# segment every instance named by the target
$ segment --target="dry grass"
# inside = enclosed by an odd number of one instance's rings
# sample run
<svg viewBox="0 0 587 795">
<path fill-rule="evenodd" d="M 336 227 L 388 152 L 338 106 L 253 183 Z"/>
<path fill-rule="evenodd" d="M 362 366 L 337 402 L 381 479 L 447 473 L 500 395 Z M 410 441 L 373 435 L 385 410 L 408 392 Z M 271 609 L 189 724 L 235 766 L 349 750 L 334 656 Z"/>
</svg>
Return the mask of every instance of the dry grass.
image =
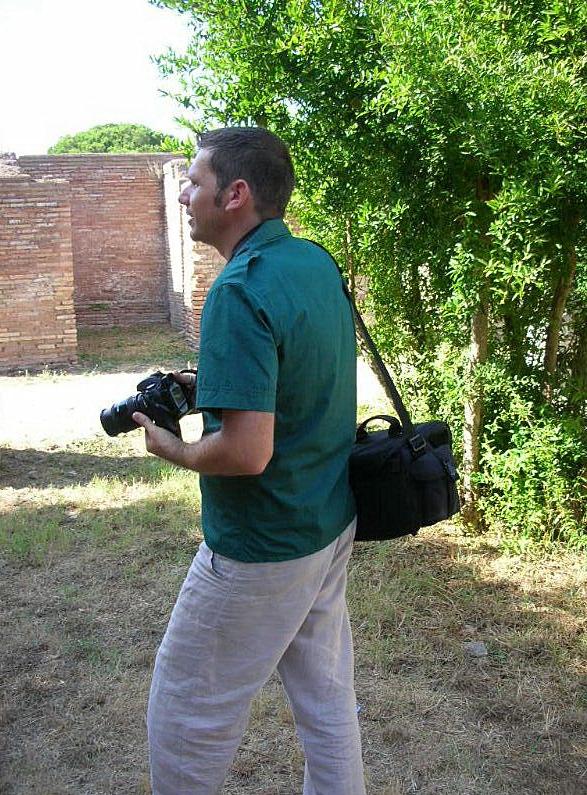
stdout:
<svg viewBox="0 0 587 795">
<path fill-rule="evenodd" d="M 0 527 L 2 630 L 0 653 L 0 792 L 4 795 L 81 795 L 149 793 L 144 714 L 153 658 L 177 592 L 199 538 L 197 478 L 144 455 L 139 435 L 110 440 L 103 436 L 72 442 L 53 441 L 48 449 L 5 447 L 0 458 Z M 421 793 L 532 795 L 584 793 L 587 788 L 585 654 L 585 559 L 562 550 L 542 559 L 512 557 L 492 538 L 471 538 L 449 525 L 424 531 L 415 539 L 355 547 L 350 572 L 349 594 L 357 656 L 357 689 L 370 795 Z M 293 795 L 300 792 L 303 762 L 279 680 L 275 677 L 255 701 L 251 723 L 224 791 L 237 795 Z M 463 643 L 479 639 L 487 645 L 488 656 L 476 659 L 466 655 Z M 21 379 L 25 391 L 34 379 Z"/>
<path fill-rule="evenodd" d="M 167 324 L 120 329 L 114 328 L 99 330 L 82 330 L 78 332 L 79 364 L 78 369 L 97 369 L 101 372 L 109 372 L 127 368 L 130 362 L 134 368 L 146 367 L 174 369 L 192 365 L 197 357 L 193 350 L 188 348 Z"/>
</svg>

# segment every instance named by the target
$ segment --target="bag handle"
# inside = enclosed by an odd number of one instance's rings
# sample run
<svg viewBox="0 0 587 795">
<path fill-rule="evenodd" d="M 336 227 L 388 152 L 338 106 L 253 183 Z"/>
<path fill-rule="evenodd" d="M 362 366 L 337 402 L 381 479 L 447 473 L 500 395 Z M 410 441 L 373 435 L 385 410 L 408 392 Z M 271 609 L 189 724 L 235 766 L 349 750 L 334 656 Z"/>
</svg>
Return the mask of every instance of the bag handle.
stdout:
<svg viewBox="0 0 587 795">
<path fill-rule="evenodd" d="M 313 240 L 307 240 L 317 246 L 327 253 L 338 269 L 341 278 L 343 289 L 351 305 L 356 324 L 376 364 L 386 388 L 386 392 L 392 403 L 400 419 L 403 431 L 408 438 L 414 452 L 419 452 L 423 441 L 422 437 L 416 433 L 411 418 L 393 381 L 357 308 L 340 266 L 334 257 L 325 247 Z"/>
<path fill-rule="evenodd" d="M 369 438 L 369 435 L 367 431 L 367 426 L 371 421 L 379 419 L 389 423 L 388 436 L 393 437 L 402 434 L 402 427 L 397 417 L 381 414 L 383 415 L 374 415 L 363 421 L 356 429 L 356 442 L 360 442 Z"/>
</svg>

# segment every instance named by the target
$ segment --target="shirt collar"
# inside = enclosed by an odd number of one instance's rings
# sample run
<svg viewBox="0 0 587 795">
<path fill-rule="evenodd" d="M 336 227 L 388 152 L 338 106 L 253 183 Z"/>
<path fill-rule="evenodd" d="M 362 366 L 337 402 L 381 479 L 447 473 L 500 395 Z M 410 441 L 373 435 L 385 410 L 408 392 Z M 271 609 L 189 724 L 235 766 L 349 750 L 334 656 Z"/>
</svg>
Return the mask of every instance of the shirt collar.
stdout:
<svg viewBox="0 0 587 795">
<path fill-rule="evenodd" d="M 261 245 L 283 236 L 291 236 L 291 233 L 282 218 L 272 218 L 262 222 L 251 230 L 242 238 L 239 241 L 234 248 L 230 259 L 250 248 Z"/>
</svg>

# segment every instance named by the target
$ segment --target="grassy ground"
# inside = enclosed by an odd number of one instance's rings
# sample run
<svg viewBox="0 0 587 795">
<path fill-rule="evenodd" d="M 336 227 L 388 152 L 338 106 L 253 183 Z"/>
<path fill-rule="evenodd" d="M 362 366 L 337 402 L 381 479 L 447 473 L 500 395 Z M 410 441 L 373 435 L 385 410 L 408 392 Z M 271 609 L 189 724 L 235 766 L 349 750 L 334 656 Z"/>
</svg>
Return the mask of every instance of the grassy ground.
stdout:
<svg viewBox="0 0 587 795">
<path fill-rule="evenodd" d="M 122 369 L 134 368 L 171 369 L 193 366 L 196 355 L 193 350 L 189 349 L 167 325 L 126 329 L 112 328 L 99 331 L 91 330 L 78 331 L 79 369 L 95 369 L 101 372 L 110 372 Z"/>
<path fill-rule="evenodd" d="M 3 641 L 0 650 L 0 794 L 79 795 L 149 793 L 144 716 L 153 658 L 180 585 L 200 537 L 197 477 L 145 456 L 138 433 L 114 439 L 102 435 L 24 448 L 14 441 L 4 446 L 0 459 L 0 598 Z M 357 656 L 357 690 L 370 795 L 422 793 L 537 795 L 584 793 L 587 789 L 585 642 L 585 559 L 562 550 L 541 558 L 520 558 L 503 551 L 495 537 L 471 538 L 449 524 L 422 532 L 417 538 L 356 547 L 350 569 L 349 597 Z M 275 677 L 255 701 L 250 726 L 224 791 L 231 795 L 291 795 L 301 792 L 302 758 L 279 681 Z M 81 339 L 89 370 L 186 366 L 186 351 L 165 332 L 148 342 L 146 331 L 132 339 L 115 331 Z M 469 641 L 484 641 L 488 655 L 474 659 L 466 651 Z M 36 379 L 22 378 L 23 394 Z M 37 378 L 67 379 L 68 375 L 43 375 Z"/>
</svg>

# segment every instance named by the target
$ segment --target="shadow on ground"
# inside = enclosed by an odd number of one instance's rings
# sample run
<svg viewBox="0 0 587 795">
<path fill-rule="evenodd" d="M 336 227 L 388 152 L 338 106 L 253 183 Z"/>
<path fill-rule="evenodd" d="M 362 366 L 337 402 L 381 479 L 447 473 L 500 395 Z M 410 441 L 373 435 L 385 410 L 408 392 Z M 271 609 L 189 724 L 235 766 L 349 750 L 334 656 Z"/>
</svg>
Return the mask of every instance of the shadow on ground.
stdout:
<svg viewBox="0 0 587 795">
<path fill-rule="evenodd" d="M 86 484 L 95 477 L 115 477 L 122 480 L 126 477 L 139 477 L 144 480 L 153 480 L 157 478 L 163 465 L 160 461 L 142 456 L 110 456 L 89 454 L 61 450 L 53 452 L 34 449 L 19 449 L 5 448 L 0 450 L 0 488 L 11 487 L 15 489 L 32 488 L 42 488 L 50 486 L 60 487 L 69 485 Z"/>
</svg>

